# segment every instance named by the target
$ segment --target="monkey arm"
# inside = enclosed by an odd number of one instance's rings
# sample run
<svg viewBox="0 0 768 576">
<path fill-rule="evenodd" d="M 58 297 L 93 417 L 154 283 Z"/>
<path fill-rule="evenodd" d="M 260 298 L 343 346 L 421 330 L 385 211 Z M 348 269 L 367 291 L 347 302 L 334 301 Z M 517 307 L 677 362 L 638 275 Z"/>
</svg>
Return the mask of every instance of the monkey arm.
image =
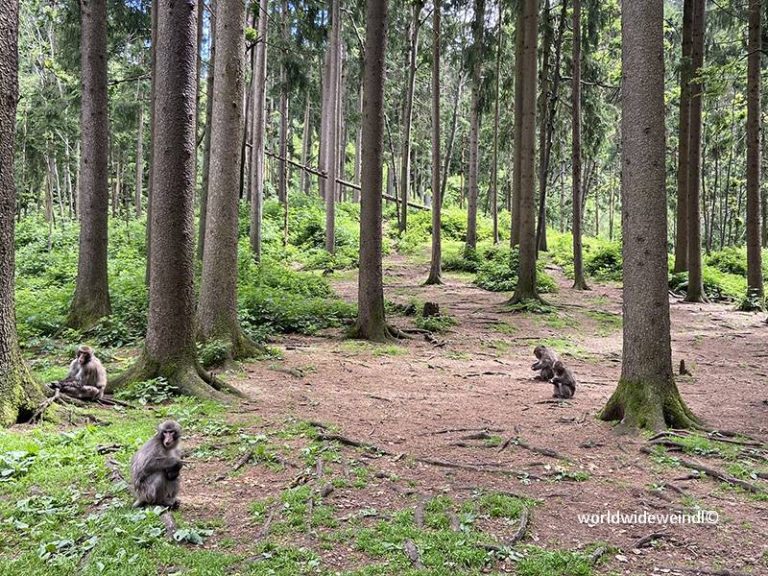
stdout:
<svg viewBox="0 0 768 576">
<path fill-rule="evenodd" d="M 532 370 L 540 370 L 543 366 L 542 367 L 542 362 L 539 360 L 532 365 Z"/>
</svg>

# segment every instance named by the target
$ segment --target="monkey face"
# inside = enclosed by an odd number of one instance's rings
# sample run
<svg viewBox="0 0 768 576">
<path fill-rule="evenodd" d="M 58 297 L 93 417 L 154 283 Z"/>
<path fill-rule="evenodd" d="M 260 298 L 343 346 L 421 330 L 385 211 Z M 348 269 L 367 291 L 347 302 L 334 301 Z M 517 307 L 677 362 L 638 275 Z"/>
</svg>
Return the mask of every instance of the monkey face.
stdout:
<svg viewBox="0 0 768 576">
<path fill-rule="evenodd" d="M 163 431 L 162 436 L 162 440 L 164 448 L 172 448 L 176 444 L 178 440 L 175 431 Z"/>
<path fill-rule="evenodd" d="M 85 346 L 81 346 L 77 352 L 77 359 L 81 365 L 87 364 L 91 360 L 92 354 L 92 348 Z"/>
<path fill-rule="evenodd" d="M 541 346 L 537 346 L 534 350 L 534 354 L 537 359 L 540 359 L 542 355 L 543 351 L 543 347 Z"/>
<path fill-rule="evenodd" d="M 562 362 L 558 360 L 558 361 L 554 363 L 553 368 L 553 369 L 557 375 L 562 374 L 564 371 L 564 366 Z"/>
<path fill-rule="evenodd" d="M 161 424 L 158 429 L 158 434 L 163 445 L 167 449 L 175 448 L 180 438 L 181 432 L 180 426 L 176 422 L 168 421 Z"/>
</svg>

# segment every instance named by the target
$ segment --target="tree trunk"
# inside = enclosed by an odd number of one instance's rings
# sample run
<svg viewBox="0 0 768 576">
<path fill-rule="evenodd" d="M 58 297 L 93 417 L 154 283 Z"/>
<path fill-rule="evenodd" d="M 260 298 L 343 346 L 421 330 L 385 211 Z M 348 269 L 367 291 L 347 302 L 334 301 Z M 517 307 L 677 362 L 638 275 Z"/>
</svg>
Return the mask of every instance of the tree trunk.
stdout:
<svg viewBox="0 0 768 576">
<path fill-rule="evenodd" d="M 693 0 L 684 0 L 683 12 L 682 55 L 680 67 L 680 88 L 678 160 L 677 181 L 677 211 L 674 272 L 683 272 L 688 270 L 688 221 L 689 155 L 690 128 L 691 74 L 692 31 L 693 15 Z"/>
<path fill-rule="evenodd" d="M 583 206 L 582 183 L 581 130 L 581 0 L 573 0 L 573 23 L 572 92 L 572 204 L 573 208 L 572 223 L 574 274 L 574 289 L 581 290 L 588 289 L 584 275 L 582 257 L 582 212 Z"/>
<path fill-rule="evenodd" d="M 700 81 L 694 79 L 691 84 L 690 121 L 688 196 L 688 267 L 689 273 L 687 293 L 685 300 L 689 302 L 700 302 L 704 301 L 702 270 L 700 217 L 701 163 L 702 109 L 702 97 L 703 87 Z M 704 35 L 705 29 L 705 0 L 693 0 L 693 16 L 691 60 L 694 78 L 698 76 L 700 70 L 703 66 Z"/>
<path fill-rule="evenodd" d="M 6 0 L 0 4 L 0 52 L 3 56 L 0 60 L 0 260 L 3 264 L 0 268 L 0 427 L 30 419 L 34 409 L 43 399 L 42 391 L 33 379 L 24 362 L 19 347 L 16 329 L 14 305 L 14 267 L 15 251 L 14 238 L 16 195 L 16 188 L 14 180 L 14 147 L 18 94 L 18 0 Z"/>
<path fill-rule="evenodd" d="M 361 79 L 358 94 L 358 105 L 359 119 L 356 133 L 355 154 L 355 171 L 354 180 L 355 184 L 360 185 L 361 181 L 362 153 L 362 120 L 363 94 L 362 77 Z M 360 198 L 360 190 L 354 190 L 354 201 L 359 204 Z M 362 62 L 360 68 L 362 74 Z"/>
<path fill-rule="evenodd" d="M 376 341 L 385 341 L 391 336 L 385 320 L 382 262 L 382 211 L 383 117 L 387 20 L 387 0 L 368 0 L 366 11 L 366 35 L 364 77 L 363 154 L 360 229 L 360 257 L 358 293 L 358 317 L 353 332 L 353 337 Z"/>
<path fill-rule="evenodd" d="M 760 130 L 761 96 L 760 90 L 761 78 L 761 0 L 749 0 L 749 7 L 747 113 L 747 209 L 746 213 L 747 239 L 747 264 L 748 296 L 762 299 L 763 293 L 761 246 L 761 192 L 760 187 L 761 153 Z"/>
<path fill-rule="evenodd" d="M 407 217 L 411 177 L 411 137 L 413 102 L 417 67 L 418 43 L 420 24 L 420 16 L 423 5 L 423 0 L 416 0 L 413 4 L 409 31 L 408 62 L 405 98 L 403 104 L 403 130 L 401 168 L 401 213 L 399 221 L 399 229 L 402 234 L 407 228 Z"/>
<path fill-rule="evenodd" d="M 523 0 L 522 5 L 523 12 L 522 19 L 524 33 L 521 63 L 522 69 L 521 98 L 521 117 L 515 120 L 521 124 L 521 135 L 518 152 L 520 156 L 519 223 L 519 265 L 517 286 L 511 301 L 515 304 L 539 298 L 536 289 L 536 263 L 537 251 L 535 233 L 534 194 L 536 177 L 535 172 L 536 97 L 537 72 L 538 0 Z"/>
<path fill-rule="evenodd" d="M 432 118 L 431 135 L 432 141 L 431 178 L 432 200 L 432 239 L 430 272 L 425 284 L 429 285 L 442 284 L 441 273 L 441 218 L 442 196 L 441 192 L 440 119 L 440 96 L 441 92 L 440 69 L 441 11 L 441 0 L 434 0 L 433 14 L 432 77 Z"/>
<path fill-rule="evenodd" d="M 211 166 L 208 195 L 208 213 L 215 217 L 206 231 L 198 311 L 199 335 L 204 341 L 219 340 L 227 343 L 231 357 L 236 359 L 250 356 L 257 349 L 244 335 L 240 327 L 237 314 L 237 264 L 240 149 L 240 141 L 231 136 L 244 132 L 243 98 L 245 73 L 245 44 L 244 40 L 245 4 L 241 2 L 220 2 L 217 10 L 215 31 L 218 63 L 213 84 L 219 87 L 213 95 L 211 126 Z"/>
<path fill-rule="evenodd" d="M 158 12 L 155 140 L 154 155 L 152 163 L 154 189 L 151 197 L 152 243 L 148 327 L 144 350 L 136 363 L 109 384 L 108 389 L 118 388 L 128 383 L 162 376 L 183 394 L 222 398 L 221 390 L 236 391 L 202 370 L 196 359 L 195 329 L 194 248 L 195 149 L 196 145 L 195 115 L 196 71 L 196 5 L 194 1 L 158 0 Z M 237 171 L 238 165 L 230 160 L 237 157 L 240 141 L 229 133 L 230 145 L 234 143 L 235 152 L 224 160 Z M 226 21 L 227 6 L 240 13 L 234 3 L 222 3 L 224 9 L 219 17 Z M 237 194 L 237 172 L 231 187 L 221 193 Z M 242 34 L 243 22 L 227 24 Z M 241 98 L 237 100 L 234 113 L 240 114 Z"/>
<path fill-rule="evenodd" d="M 152 221 L 151 215 L 153 186 L 154 186 L 152 164 L 155 152 L 156 128 L 155 124 L 156 114 L 157 38 L 159 0 L 151 0 L 151 34 L 150 67 L 151 80 L 150 85 L 150 166 L 148 178 L 148 187 L 146 237 L 146 258 L 145 283 L 148 287 L 151 282 L 151 243 L 152 235 L 151 231 Z M 80 172 L 78 169 L 78 181 Z"/>
<path fill-rule="evenodd" d="M 283 210 L 283 246 L 287 245 L 288 240 L 287 236 L 288 232 L 287 226 L 288 220 L 288 155 L 289 123 L 288 114 L 289 114 L 287 65 L 284 57 L 281 61 L 280 76 L 280 128 L 279 141 L 280 159 L 278 163 L 279 176 L 278 181 L 278 198 Z M 282 22 L 282 37 L 283 45 L 287 48 L 289 39 L 289 11 L 288 0 L 283 0 L 281 12 Z"/>
<path fill-rule="evenodd" d="M 493 144 L 493 148 L 490 195 L 489 201 L 491 206 L 492 230 L 493 243 L 497 245 L 499 241 L 498 218 L 498 155 L 499 149 L 498 140 L 500 109 L 500 87 L 501 59 L 503 40 L 502 24 L 503 16 L 503 4 L 499 2 L 497 33 L 496 64 L 495 77 Z M 546 0 L 548 7 L 548 0 Z"/>
<path fill-rule="evenodd" d="M 521 159 L 522 120 L 523 88 L 523 69 L 524 29 L 524 17 L 523 0 L 518 3 L 518 14 L 516 26 L 515 62 L 514 127 L 514 138 L 513 185 L 512 194 L 510 247 L 514 248 L 520 244 L 521 208 L 520 203 L 521 185 L 520 181 L 521 169 L 520 165 Z"/>
<path fill-rule="evenodd" d="M 663 0 L 649 0 L 644 2 L 625 2 L 622 7 L 622 68 L 624 72 L 621 128 L 622 149 L 623 291 L 623 358 L 621 380 L 600 416 L 605 421 L 621 420 L 623 427 L 657 429 L 666 427 L 685 428 L 696 422 L 680 397 L 672 375 L 667 264 L 667 203 L 665 183 L 665 164 Z"/>
<path fill-rule="evenodd" d="M 472 252 L 476 250 L 477 240 L 477 214 L 479 163 L 479 142 L 481 118 L 481 98 L 480 94 L 482 79 L 482 67 L 485 0 L 475 0 L 475 13 L 473 25 L 472 72 L 472 88 L 470 118 L 469 153 L 468 196 L 467 208 L 468 218 L 467 224 L 466 247 L 467 252 Z"/>
<path fill-rule="evenodd" d="M 338 93 L 339 81 L 339 53 L 341 29 L 341 14 L 339 0 L 331 0 L 331 30 L 328 50 L 329 54 L 327 81 L 327 92 L 328 104 L 327 109 L 324 113 L 328 115 L 326 119 L 327 124 L 326 139 L 323 147 L 325 152 L 325 165 L 328 176 L 325 187 L 326 225 L 326 237 L 325 248 L 331 254 L 335 253 L 335 219 L 336 181 L 338 164 L 336 156 L 337 149 L 336 145 L 337 117 L 339 109 L 339 97 Z"/>
<path fill-rule="evenodd" d="M 144 126 L 143 99 L 140 91 L 137 97 L 138 107 L 138 120 L 135 169 L 135 213 L 137 218 L 141 218 L 142 212 L 144 166 L 143 168 L 144 154 L 143 150 L 144 146 Z"/>
<path fill-rule="evenodd" d="M 215 15 L 217 11 L 217 0 L 210 0 L 210 27 L 209 31 L 210 41 L 209 60 L 207 70 L 206 88 L 207 92 L 206 111 L 206 123 L 203 144 L 203 158 L 200 195 L 200 211 L 198 231 L 197 259 L 202 260 L 204 252 L 205 236 L 207 221 L 207 211 L 211 149 L 211 124 L 214 87 L 216 40 L 214 31 L 215 25 Z M 196 0 L 202 2 L 205 0 Z"/>
<path fill-rule="evenodd" d="M 309 91 L 307 91 L 304 117 L 302 129 L 302 147 L 301 162 L 304 167 L 310 165 L 311 143 L 311 101 Z M 310 174 L 303 169 L 300 174 L 300 189 L 304 194 L 308 194 L 309 188 Z"/>
<path fill-rule="evenodd" d="M 455 141 L 462 90 L 464 81 L 464 77 L 462 76 L 458 78 L 454 99 L 451 127 L 446 150 L 442 177 L 440 185 L 440 199 L 441 205 L 444 200 L 451 163 Z"/>
<path fill-rule="evenodd" d="M 251 195 L 249 240 L 254 259 L 260 262 L 262 247 L 262 228 L 264 184 L 265 176 L 264 147 L 265 136 L 266 58 L 267 46 L 268 0 L 259 0 L 257 34 L 257 40 L 253 62 L 252 77 L 252 96 L 251 101 L 253 109 L 251 116 L 252 124 L 251 171 L 250 177 Z"/>
<path fill-rule="evenodd" d="M 81 0 L 81 70 L 82 85 L 81 124 L 82 140 L 80 204 L 80 231 L 78 269 L 75 293 L 66 324 L 77 329 L 84 329 L 91 326 L 101 318 L 111 313 L 107 269 L 109 182 L 109 161 L 108 150 L 109 134 L 107 84 L 107 15 L 106 0 Z"/>
</svg>

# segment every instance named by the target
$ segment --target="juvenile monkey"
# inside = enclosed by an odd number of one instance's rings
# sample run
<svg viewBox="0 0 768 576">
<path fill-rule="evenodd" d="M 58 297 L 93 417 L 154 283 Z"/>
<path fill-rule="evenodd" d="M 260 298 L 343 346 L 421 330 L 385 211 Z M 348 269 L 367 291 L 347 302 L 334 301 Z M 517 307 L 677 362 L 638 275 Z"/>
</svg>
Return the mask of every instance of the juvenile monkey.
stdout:
<svg viewBox="0 0 768 576">
<path fill-rule="evenodd" d="M 181 427 L 176 421 L 165 421 L 158 426 L 156 434 L 144 444 L 131 460 L 131 477 L 133 489 L 136 499 L 134 506 L 157 505 L 172 507 L 177 507 L 177 496 L 179 489 L 179 475 L 183 464 L 178 446 L 181 435 Z"/>
<path fill-rule="evenodd" d="M 536 371 L 540 369 L 540 373 L 534 378 L 544 381 L 548 381 L 552 379 L 554 375 L 553 368 L 554 364 L 559 361 L 558 355 L 552 350 L 543 345 L 535 346 L 534 353 L 537 360 L 532 366 L 532 370 Z"/>
<path fill-rule="evenodd" d="M 555 374 L 552 380 L 554 387 L 553 397 L 557 398 L 568 399 L 572 398 L 575 395 L 576 381 L 570 369 L 565 366 L 562 361 L 557 360 L 554 364 L 553 369 Z"/>
<path fill-rule="evenodd" d="M 77 349 L 76 358 L 71 362 L 69 372 L 64 380 L 51 384 L 51 387 L 60 389 L 63 393 L 75 398 L 87 400 L 102 400 L 107 382 L 106 372 L 100 360 L 95 356 L 92 347 L 82 345 Z"/>
</svg>

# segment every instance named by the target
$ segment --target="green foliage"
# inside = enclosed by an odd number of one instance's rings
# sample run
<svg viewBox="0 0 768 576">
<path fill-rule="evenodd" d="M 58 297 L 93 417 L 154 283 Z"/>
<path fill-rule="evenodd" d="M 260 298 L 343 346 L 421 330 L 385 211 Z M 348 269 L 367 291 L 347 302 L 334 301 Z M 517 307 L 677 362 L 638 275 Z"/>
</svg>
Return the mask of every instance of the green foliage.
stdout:
<svg viewBox="0 0 768 576">
<path fill-rule="evenodd" d="M 145 381 L 132 383 L 118 391 L 115 396 L 121 399 L 131 401 L 137 401 L 141 404 L 159 404 L 164 403 L 172 399 L 179 391 L 173 386 L 163 377 L 158 377 Z"/>
<path fill-rule="evenodd" d="M 517 283 L 517 275 L 519 263 L 519 251 L 515 249 L 502 248 L 495 245 L 484 252 L 478 268 L 475 283 L 481 288 L 495 292 L 513 292 Z M 543 261 L 539 260 L 537 264 L 537 289 L 539 293 L 551 293 L 557 291 L 556 282 L 545 272 Z"/>
<path fill-rule="evenodd" d="M 230 356 L 230 347 L 226 342 L 219 340 L 212 340 L 198 346 L 198 358 L 202 366 L 206 368 L 222 365 Z"/>
<path fill-rule="evenodd" d="M 430 316 L 425 317 L 422 315 L 418 315 L 415 320 L 415 323 L 418 328 L 432 332 L 443 332 L 447 331 L 452 327 L 458 324 L 458 322 L 454 317 L 446 315 Z"/>
<path fill-rule="evenodd" d="M 623 261 L 620 242 L 616 241 L 611 242 L 605 239 L 585 236 L 583 240 L 583 258 L 585 274 L 602 281 L 622 281 Z M 568 234 L 561 234 L 548 229 L 548 244 L 550 256 L 553 262 L 562 267 L 568 277 L 573 277 L 573 253 L 572 236 Z"/>
</svg>

